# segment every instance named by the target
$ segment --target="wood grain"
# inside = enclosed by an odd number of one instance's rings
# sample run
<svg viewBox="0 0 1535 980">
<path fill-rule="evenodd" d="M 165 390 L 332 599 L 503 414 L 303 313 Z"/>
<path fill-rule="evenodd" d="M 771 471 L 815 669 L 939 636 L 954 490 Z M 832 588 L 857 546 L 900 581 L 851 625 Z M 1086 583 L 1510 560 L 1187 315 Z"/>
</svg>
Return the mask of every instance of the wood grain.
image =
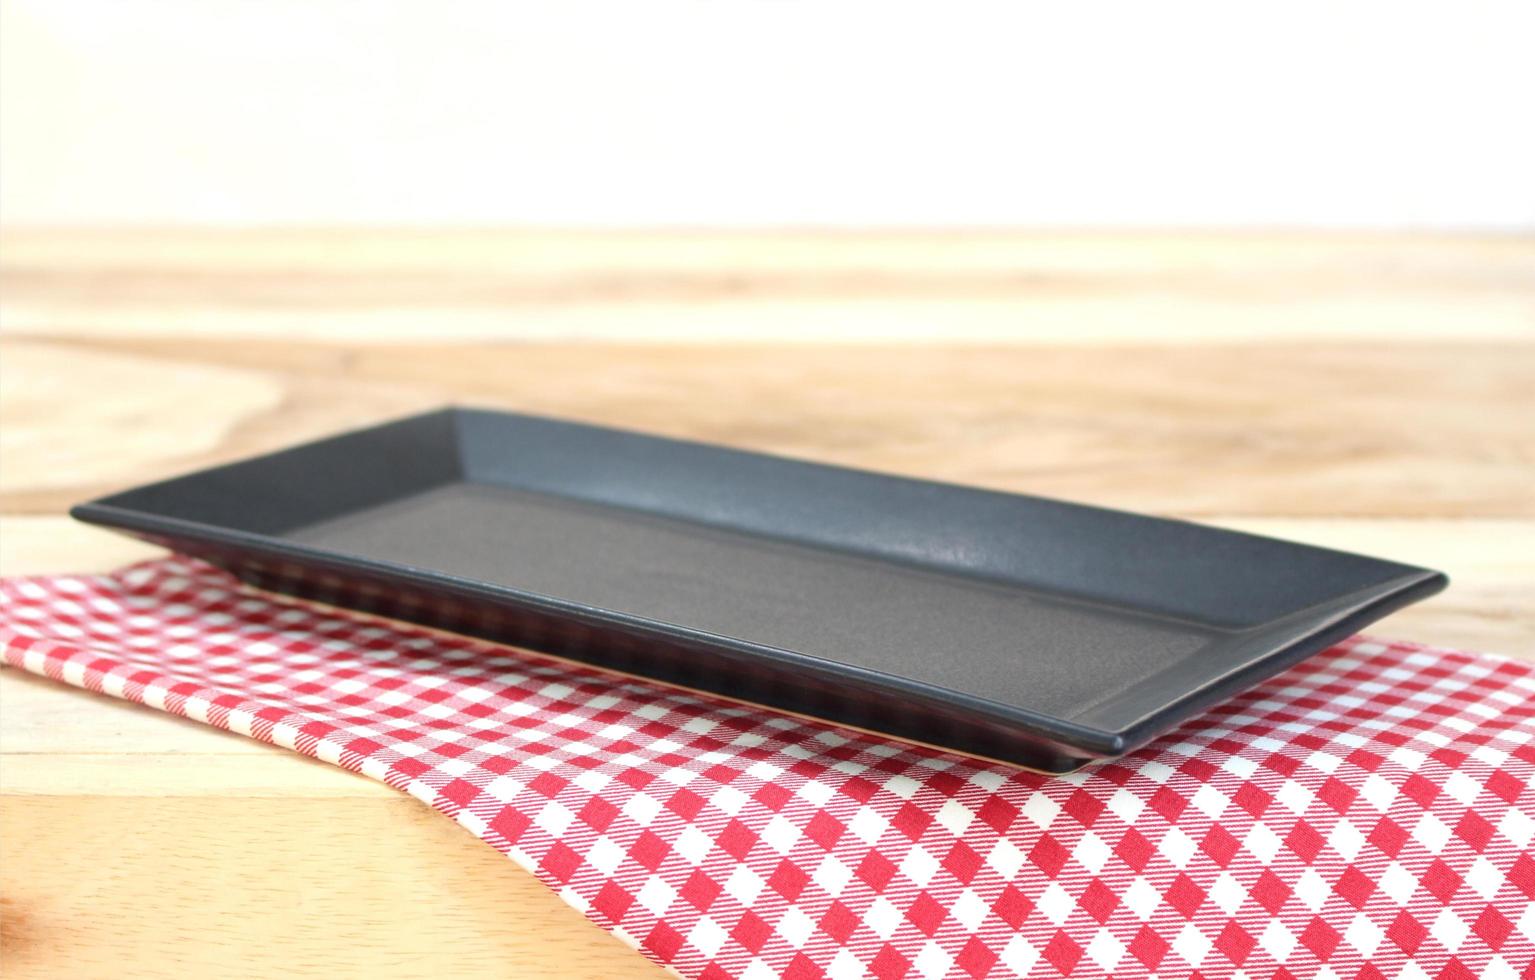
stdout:
<svg viewBox="0 0 1535 980">
<path fill-rule="evenodd" d="M 539 340 L 973 342 L 1117 343 L 1149 339 L 1187 344 L 1223 340 L 1369 339 L 1378 341 L 1530 338 L 1535 252 L 1528 237 L 1271 234 L 1026 234 L 1004 231 L 881 233 L 542 232 L 487 230 L 8 231 L 3 241 L 8 289 L 2 324 L 9 330 L 47 335 L 344 338 L 358 341 Z"/>
<path fill-rule="evenodd" d="M 454 400 L 615 424 L 818 460 L 1173 515 L 1535 517 L 1529 476 L 1535 457 L 1531 402 L 1535 344 L 1291 345 L 1172 347 L 883 347 L 488 345 L 382 345 L 174 340 L 46 341 L 16 339 L 0 345 L 0 357 L 19 378 L 0 393 L 13 419 L 47 418 L 48 439 L 26 424 L 0 431 L 0 509 L 45 514 L 104 490 L 277 447 L 307 437 Z M 54 384 L 97 392 L 91 400 L 59 400 Z"/>
<path fill-rule="evenodd" d="M 1535 657 L 1535 244 L 1519 238 L 959 234 L 736 235 L 461 232 L 54 232 L 4 235 L 0 354 L 0 574 L 107 569 L 156 552 L 61 516 L 69 503 L 100 493 L 453 400 L 568 416 L 834 462 L 1180 516 L 1438 567 L 1452 574 L 1450 591 L 1381 622 L 1376 633 Z M 0 947 L 7 976 L 370 975 L 648 976 L 660 971 L 586 922 L 525 873 L 423 806 L 360 777 L 190 722 L 8 671 L 0 672 Z"/>
<path fill-rule="evenodd" d="M 664 972 L 591 925 L 528 874 L 439 815 L 399 793 L 379 798 L 158 794 L 8 794 L 0 818 L 3 949 L 7 977 L 239 976 L 550 977 L 664 976 Z M 208 770 L 235 760 L 203 760 Z"/>
</svg>

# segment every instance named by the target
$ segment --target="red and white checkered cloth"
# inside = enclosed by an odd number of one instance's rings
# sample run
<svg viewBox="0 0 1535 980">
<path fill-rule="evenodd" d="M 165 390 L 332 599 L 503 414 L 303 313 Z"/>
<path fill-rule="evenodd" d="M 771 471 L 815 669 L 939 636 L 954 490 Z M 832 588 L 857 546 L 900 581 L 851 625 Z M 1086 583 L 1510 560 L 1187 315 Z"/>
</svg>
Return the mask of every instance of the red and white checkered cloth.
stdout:
<svg viewBox="0 0 1535 980">
<path fill-rule="evenodd" d="M 11 665 L 256 737 L 378 778 L 427 802 L 536 875 L 597 923 L 684 976 L 722 978 L 1066 976 L 1460 978 L 1535 978 L 1535 666 L 1502 659 L 1359 638 L 1335 647 L 1124 759 L 1059 778 L 971 760 L 569 665 L 524 652 L 269 597 L 202 563 L 173 557 L 106 576 L 20 579 L 0 584 L 0 642 Z"/>
</svg>

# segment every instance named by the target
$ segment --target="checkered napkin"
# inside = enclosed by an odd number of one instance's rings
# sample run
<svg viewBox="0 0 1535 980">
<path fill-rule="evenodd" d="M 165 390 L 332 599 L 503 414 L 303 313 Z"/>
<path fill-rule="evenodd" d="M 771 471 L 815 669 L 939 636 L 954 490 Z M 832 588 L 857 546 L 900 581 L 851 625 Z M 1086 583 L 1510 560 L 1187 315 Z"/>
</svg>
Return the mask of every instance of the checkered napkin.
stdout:
<svg viewBox="0 0 1535 980">
<path fill-rule="evenodd" d="M 279 744 L 382 780 L 425 801 L 536 875 L 595 922 L 686 977 L 1133 976 L 1412 978 L 1535 978 L 1535 667 L 1513 661 L 1360 638 L 1337 646 L 1124 759 L 1060 778 L 1019 771 L 605 674 L 506 648 L 300 604 L 248 590 L 223 571 L 175 557 L 105 576 L 20 579 L 1 584 L 0 641 L 10 665 Z"/>
</svg>

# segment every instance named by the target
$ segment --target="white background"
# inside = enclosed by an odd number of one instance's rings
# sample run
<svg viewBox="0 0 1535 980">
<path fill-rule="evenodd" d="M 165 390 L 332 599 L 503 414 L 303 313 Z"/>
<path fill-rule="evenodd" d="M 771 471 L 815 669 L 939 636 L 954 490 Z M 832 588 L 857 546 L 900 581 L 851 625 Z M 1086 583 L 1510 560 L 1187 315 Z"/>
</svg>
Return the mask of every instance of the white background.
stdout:
<svg viewBox="0 0 1535 980">
<path fill-rule="evenodd" d="M 705 0 L 389 3 L 330 0 L 9 0 L 0 29 L 0 214 L 9 224 L 511 224 L 617 226 L 1176 226 L 1529 229 L 1535 222 L 1535 5 L 1528 3 L 1021 3 Z"/>
</svg>

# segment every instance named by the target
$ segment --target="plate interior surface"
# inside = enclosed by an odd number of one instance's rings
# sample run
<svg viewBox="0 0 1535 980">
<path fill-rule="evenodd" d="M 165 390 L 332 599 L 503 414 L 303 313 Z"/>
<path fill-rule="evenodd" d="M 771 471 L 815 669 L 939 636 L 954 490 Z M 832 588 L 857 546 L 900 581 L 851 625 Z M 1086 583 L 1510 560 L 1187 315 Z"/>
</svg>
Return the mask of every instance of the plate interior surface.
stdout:
<svg viewBox="0 0 1535 980">
<path fill-rule="evenodd" d="M 321 549 L 443 570 L 462 577 L 586 604 L 873 670 L 895 673 L 977 697 L 1001 700 L 1044 713 L 1063 715 L 1115 693 L 1199 651 L 1227 634 L 1215 627 L 1042 591 L 670 518 L 490 484 L 466 482 L 437 487 L 349 515 L 293 529 L 285 538 Z"/>
</svg>

